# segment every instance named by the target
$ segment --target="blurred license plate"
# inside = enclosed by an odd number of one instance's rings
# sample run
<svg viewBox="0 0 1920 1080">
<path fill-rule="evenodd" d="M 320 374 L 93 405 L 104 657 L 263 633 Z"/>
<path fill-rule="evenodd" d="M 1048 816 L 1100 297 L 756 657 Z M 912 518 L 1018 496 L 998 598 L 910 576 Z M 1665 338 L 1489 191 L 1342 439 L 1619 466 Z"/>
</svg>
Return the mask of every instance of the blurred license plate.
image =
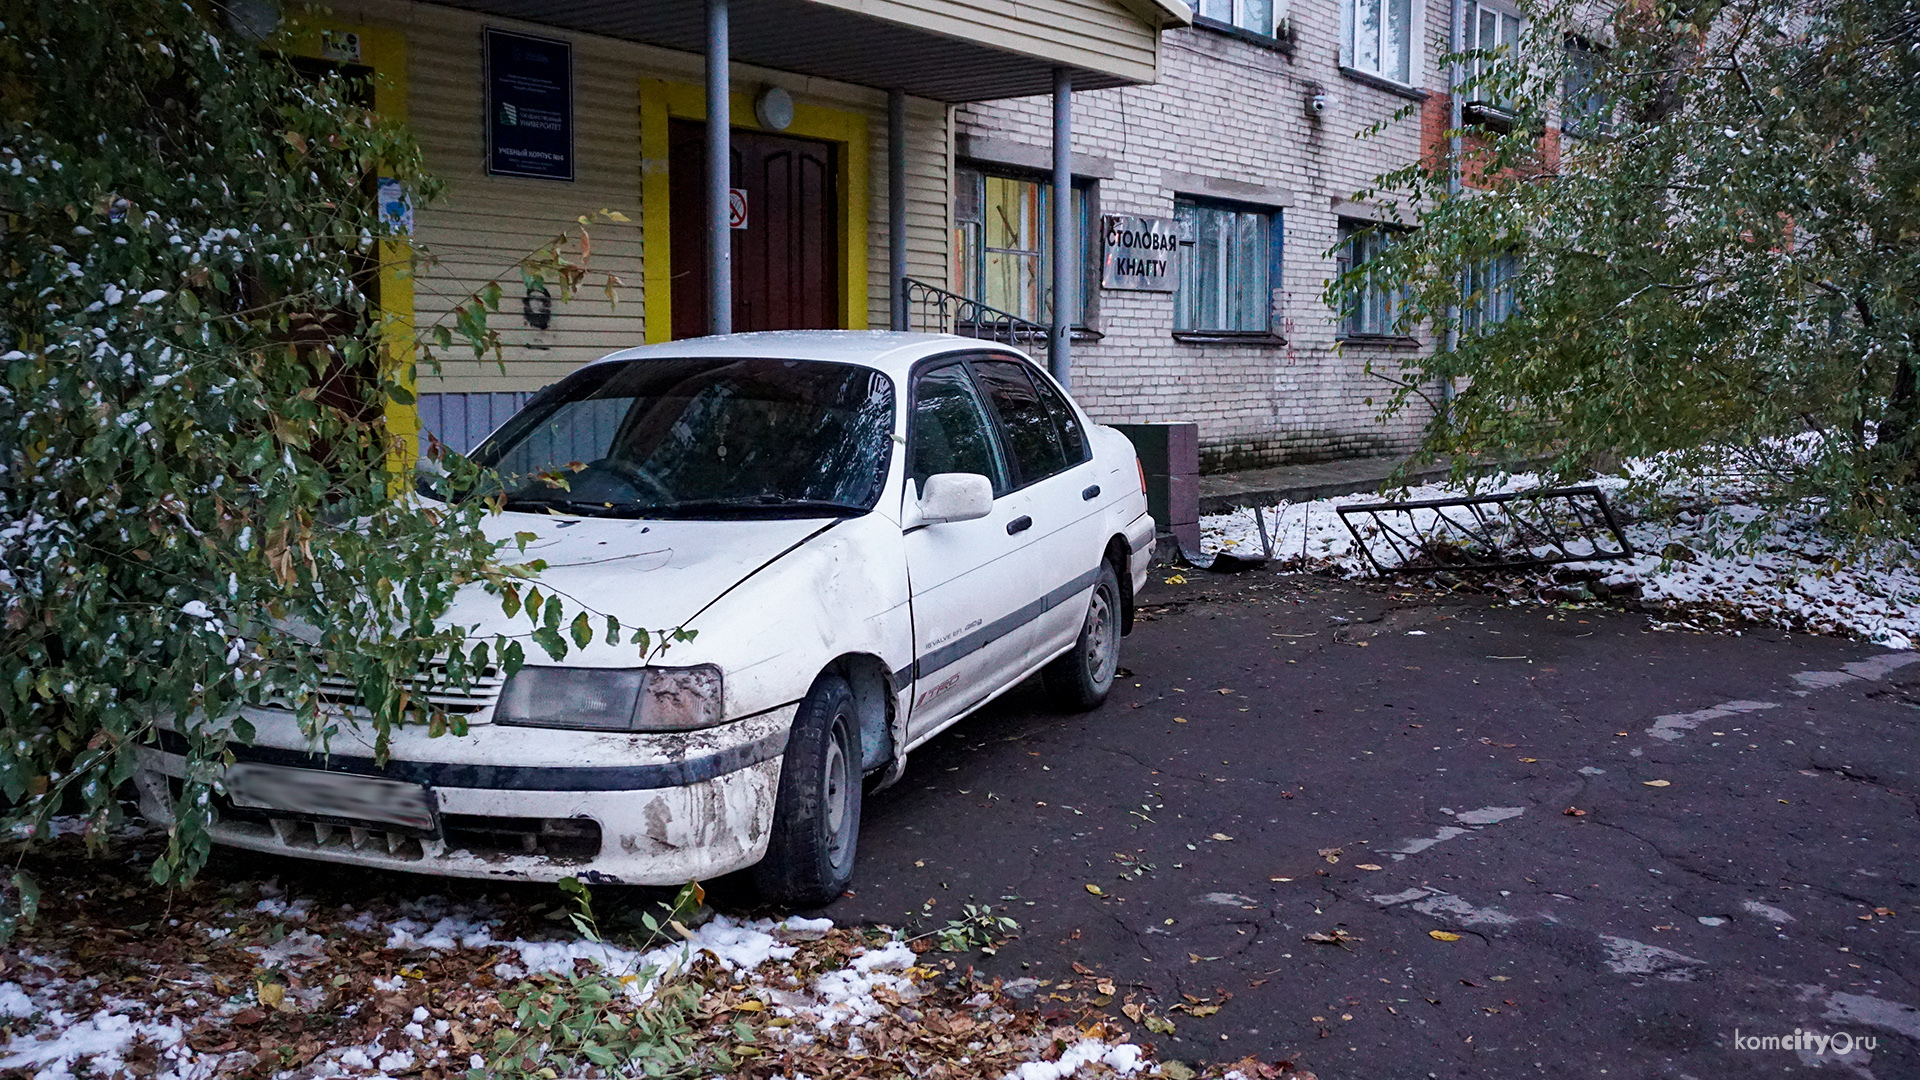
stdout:
<svg viewBox="0 0 1920 1080">
<path fill-rule="evenodd" d="M 428 789 L 419 784 L 316 770 L 237 762 L 225 773 L 225 784 L 229 798 L 236 806 L 315 817 L 399 826 L 425 834 L 438 831 Z"/>
</svg>

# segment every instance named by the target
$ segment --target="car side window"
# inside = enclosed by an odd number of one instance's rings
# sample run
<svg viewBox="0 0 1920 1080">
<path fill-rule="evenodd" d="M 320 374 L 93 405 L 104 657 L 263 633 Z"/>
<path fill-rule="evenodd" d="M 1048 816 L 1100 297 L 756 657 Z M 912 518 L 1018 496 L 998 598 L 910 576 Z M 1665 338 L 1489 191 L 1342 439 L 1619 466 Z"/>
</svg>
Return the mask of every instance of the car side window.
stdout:
<svg viewBox="0 0 1920 1080">
<path fill-rule="evenodd" d="M 1008 452 L 1021 484 L 1029 484 L 1060 472 L 1076 462 L 1070 461 L 1055 419 L 1046 407 L 1023 365 L 1014 360 L 975 360 L 971 363 L 976 377 L 998 416 Z"/>
<path fill-rule="evenodd" d="M 984 475 L 992 479 L 996 496 L 1009 489 L 1008 477 L 991 438 L 988 416 L 964 366 L 954 363 L 922 373 L 915 379 L 908 436 L 910 457 L 909 475 L 921 489 L 929 476 L 940 473 L 971 473 Z"/>
<path fill-rule="evenodd" d="M 1050 382 L 1042 378 L 1035 377 L 1032 381 L 1048 414 L 1053 418 L 1069 466 L 1080 464 L 1090 459 L 1091 455 L 1086 435 L 1072 408 Z"/>
</svg>

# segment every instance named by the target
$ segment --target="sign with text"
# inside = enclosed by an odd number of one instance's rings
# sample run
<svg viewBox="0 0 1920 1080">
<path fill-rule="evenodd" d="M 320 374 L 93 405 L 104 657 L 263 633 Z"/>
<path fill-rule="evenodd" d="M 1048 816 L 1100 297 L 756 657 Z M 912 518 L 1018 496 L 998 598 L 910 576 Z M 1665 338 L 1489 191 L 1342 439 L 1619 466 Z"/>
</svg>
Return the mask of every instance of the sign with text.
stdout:
<svg viewBox="0 0 1920 1080">
<path fill-rule="evenodd" d="M 488 174 L 570 181 L 574 180 L 573 113 L 571 44 L 489 28 L 484 30 L 486 100 L 487 166 Z"/>
<path fill-rule="evenodd" d="M 1179 240 L 1177 224 L 1173 219 L 1128 215 L 1104 215 L 1102 237 L 1102 283 L 1103 288 L 1165 292 L 1175 291 L 1177 285 Z"/>
</svg>

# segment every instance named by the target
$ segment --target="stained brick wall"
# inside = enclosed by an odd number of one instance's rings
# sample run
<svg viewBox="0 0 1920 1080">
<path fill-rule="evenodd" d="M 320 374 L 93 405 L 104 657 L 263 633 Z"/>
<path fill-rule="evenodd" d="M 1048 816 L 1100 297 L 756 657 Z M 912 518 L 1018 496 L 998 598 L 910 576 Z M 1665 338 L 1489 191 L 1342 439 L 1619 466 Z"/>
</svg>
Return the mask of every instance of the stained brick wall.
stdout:
<svg viewBox="0 0 1920 1080">
<path fill-rule="evenodd" d="M 1219 469 L 1403 452 L 1411 447 L 1427 413 L 1413 409 L 1385 423 L 1377 417 L 1387 384 L 1366 369 L 1398 374 L 1403 359 L 1432 345 L 1424 333 L 1415 345 L 1336 343 L 1337 318 L 1320 297 L 1336 266 L 1327 254 L 1337 236 L 1336 203 L 1351 199 L 1378 174 L 1412 162 L 1427 142 L 1422 128 L 1447 117 L 1443 91 L 1423 101 L 1344 74 L 1337 63 L 1341 0 L 1296 0 L 1292 54 L 1200 27 L 1170 31 L 1164 40 L 1161 81 L 1156 85 L 1075 94 L 1074 151 L 1112 161 L 1114 174 L 1096 184 L 1100 212 L 1171 216 L 1182 174 L 1292 191 L 1292 205 L 1285 207 L 1283 272 L 1273 291 L 1274 328 L 1286 343 L 1190 343 L 1173 339 L 1173 302 L 1169 294 L 1102 290 L 1092 298 L 1092 325 L 1103 337 L 1074 345 L 1074 392 L 1096 417 L 1111 422 L 1197 421 L 1204 469 Z M 1050 144 L 1050 100 L 1036 97 L 957 109 L 955 134 L 1045 147 Z M 1437 59 L 1445 50 L 1449 7 L 1445 0 L 1426 0 L 1417 83 L 1445 87 Z M 1311 116 L 1307 103 L 1316 92 L 1329 95 L 1328 110 Z M 1384 120 L 1380 135 L 1357 140 L 1356 132 Z"/>
</svg>

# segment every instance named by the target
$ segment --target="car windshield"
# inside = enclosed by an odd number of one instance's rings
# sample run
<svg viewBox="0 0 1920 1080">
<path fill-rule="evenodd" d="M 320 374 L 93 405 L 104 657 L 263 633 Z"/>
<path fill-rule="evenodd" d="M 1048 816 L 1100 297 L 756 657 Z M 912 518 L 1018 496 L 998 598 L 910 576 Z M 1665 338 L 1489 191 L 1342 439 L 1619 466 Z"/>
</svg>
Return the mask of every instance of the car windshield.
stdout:
<svg viewBox="0 0 1920 1080">
<path fill-rule="evenodd" d="M 583 369 L 538 396 L 472 455 L 477 464 L 493 470 L 508 509 L 626 517 L 794 517 L 865 513 L 878 501 L 889 463 L 894 422 L 894 391 L 889 377 L 871 369 L 840 363 L 771 359 L 683 358 L 606 363 Z"/>
</svg>

